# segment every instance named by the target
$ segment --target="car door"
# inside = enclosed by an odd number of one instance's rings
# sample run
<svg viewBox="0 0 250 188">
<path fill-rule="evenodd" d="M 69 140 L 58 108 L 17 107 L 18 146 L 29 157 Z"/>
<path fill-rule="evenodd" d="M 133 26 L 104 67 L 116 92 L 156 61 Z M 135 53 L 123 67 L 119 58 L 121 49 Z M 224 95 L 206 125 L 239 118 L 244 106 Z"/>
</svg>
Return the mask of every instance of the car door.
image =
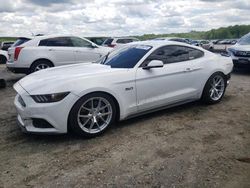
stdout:
<svg viewBox="0 0 250 188">
<path fill-rule="evenodd" d="M 39 44 L 40 49 L 44 49 L 38 51 L 43 51 L 42 57 L 43 55 L 45 59 L 46 58 L 48 57 L 53 62 L 55 66 L 67 65 L 68 64 L 73 64 L 75 63 L 74 48 L 69 37 L 54 37 L 56 38 L 52 38 L 41 40 Z"/>
<path fill-rule="evenodd" d="M 149 110 L 152 108 L 163 106 L 193 99 L 196 97 L 199 89 L 196 84 L 195 84 L 201 69 L 200 64 L 196 62 L 199 58 L 196 54 L 196 57 L 191 56 L 190 49 L 182 46 L 173 45 L 171 46 L 165 46 L 158 49 L 151 54 L 137 70 L 136 75 L 137 100 L 138 110 L 140 111 Z M 160 60 L 164 62 L 164 66 L 160 68 L 153 68 L 148 70 L 141 68 L 152 60 Z M 201 50 L 199 57 L 203 57 L 203 53 Z"/>
<path fill-rule="evenodd" d="M 71 40 L 74 47 L 74 51 L 75 59 L 76 63 L 81 63 L 92 62 L 97 60 L 102 57 L 102 55 L 98 49 L 98 46 L 97 46 L 93 44 L 88 41 L 78 37 L 71 37 Z"/>
</svg>

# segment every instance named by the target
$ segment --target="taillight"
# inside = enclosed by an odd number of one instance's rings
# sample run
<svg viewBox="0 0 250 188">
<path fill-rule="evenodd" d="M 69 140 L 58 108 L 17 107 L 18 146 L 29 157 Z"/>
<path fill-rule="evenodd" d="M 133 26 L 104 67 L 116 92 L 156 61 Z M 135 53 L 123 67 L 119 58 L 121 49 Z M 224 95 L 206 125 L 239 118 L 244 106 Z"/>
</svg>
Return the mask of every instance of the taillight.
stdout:
<svg viewBox="0 0 250 188">
<path fill-rule="evenodd" d="M 109 44 L 108 47 L 115 47 L 117 45 L 113 44 Z"/>
<path fill-rule="evenodd" d="M 14 58 L 15 62 L 17 60 L 20 53 L 23 47 L 16 47 L 15 49 Z"/>
</svg>

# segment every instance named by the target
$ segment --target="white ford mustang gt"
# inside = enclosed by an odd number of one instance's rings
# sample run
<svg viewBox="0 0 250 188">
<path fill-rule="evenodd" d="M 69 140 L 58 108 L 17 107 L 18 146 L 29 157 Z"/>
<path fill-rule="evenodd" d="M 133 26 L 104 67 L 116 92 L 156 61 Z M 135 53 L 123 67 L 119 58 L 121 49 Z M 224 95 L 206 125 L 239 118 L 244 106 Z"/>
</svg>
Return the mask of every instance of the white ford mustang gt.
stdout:
<svg viewBox="0 0 250 188">
<path fill-rule="evenodd" d="M 222 99 L 229 81 L 233 65 L 232 60 L 229 58 L 214 54 L 198 47 L 188 45 L 183 43 L 162 41 L 146 41 L 128 44 L 112 52 L 95 63 L 71 65 L 43 70 L 27 76 L 15 84 L 14 87 L 18 94 L 15 98 L 15 105 L 17 109 L 18 117 L 18 123 L 24 131 L 36 133 L 65 133 L 71 130 L 83 136 L 92 137 L 101 134 L 117 120 L 123 120 L 138 115 L 200 99 L 206 103 L 211 104 L 217 103 Z"/>
</svg>

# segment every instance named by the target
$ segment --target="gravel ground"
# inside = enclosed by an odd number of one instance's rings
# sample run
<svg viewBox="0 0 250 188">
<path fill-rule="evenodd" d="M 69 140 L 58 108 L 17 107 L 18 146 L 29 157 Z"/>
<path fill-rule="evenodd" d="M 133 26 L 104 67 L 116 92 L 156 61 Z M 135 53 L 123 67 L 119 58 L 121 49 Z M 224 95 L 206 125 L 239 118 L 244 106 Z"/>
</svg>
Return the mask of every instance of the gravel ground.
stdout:
<svg viewBox="0 0 250 188">
<path fill-rule="evenodd" d="M 216 105 L 208 106 L 196 102 L 157 112 L 119 123 L 103 135 L 93 139 L 84 139 L 73 135 L 41 136 L 23 134 L 16 124 L 16 113 L 13 103 L 15 93 L 11 86 L 16 81 L 23 76 L 16 76 L 5 71 L 4 66 L 0 66 L 0 77 L 7 79 L 8 87 L 0 90 L 0 160 L 0 187 L 111 187 L 205 187 L 226 187 L 233 188 L 250 187 L 250 72 L 237 71 L 233 73 L 230 85 L 222 102 Z"/>
</svg>

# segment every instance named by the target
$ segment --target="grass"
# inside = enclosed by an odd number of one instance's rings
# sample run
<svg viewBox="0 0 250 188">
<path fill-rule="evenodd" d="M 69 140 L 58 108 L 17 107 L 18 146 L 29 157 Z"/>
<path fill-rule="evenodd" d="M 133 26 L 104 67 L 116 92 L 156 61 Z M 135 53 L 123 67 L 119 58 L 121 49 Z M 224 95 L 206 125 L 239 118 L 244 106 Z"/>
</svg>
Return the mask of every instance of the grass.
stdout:
<svg viewBox="0 0 250 188">
<path fill-rule="evenodd" d="M 16 41 L 18 39 L 15 37 L 0 37 L 0 42 L 7 41 Z"/>
</svg>

